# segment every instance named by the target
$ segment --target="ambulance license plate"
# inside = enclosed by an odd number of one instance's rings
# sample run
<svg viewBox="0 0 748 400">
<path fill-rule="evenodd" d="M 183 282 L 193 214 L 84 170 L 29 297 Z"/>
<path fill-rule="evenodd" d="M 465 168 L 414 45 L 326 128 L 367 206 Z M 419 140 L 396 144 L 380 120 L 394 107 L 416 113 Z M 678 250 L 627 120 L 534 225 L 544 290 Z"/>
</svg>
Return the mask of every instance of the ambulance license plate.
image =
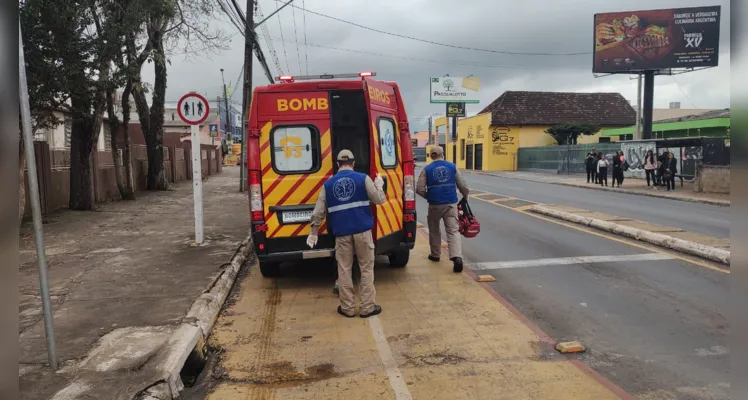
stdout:
<svg viewBox="0 0 748 400">
<path fill-rule="evenodd" d="M 307 211 L 284 211 L 282 215 L 283 222 L 284 224 L 295 223 L 303 223 L 310 222 L 313 211 L 309 210 Z"/>
</svg>

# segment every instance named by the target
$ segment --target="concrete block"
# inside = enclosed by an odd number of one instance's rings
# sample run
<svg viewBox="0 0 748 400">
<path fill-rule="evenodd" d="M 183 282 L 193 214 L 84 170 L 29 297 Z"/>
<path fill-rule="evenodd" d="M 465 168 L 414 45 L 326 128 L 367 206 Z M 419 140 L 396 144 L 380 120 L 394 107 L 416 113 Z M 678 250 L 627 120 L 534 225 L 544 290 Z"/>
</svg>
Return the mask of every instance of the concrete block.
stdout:
<svg viewBox="0 0 748 400">
<path fill-rule="evenodd" d="M 493 277 L 494 276 L 489 275 L 479 275 L 476 277 L 476 281 L 481 282 L 493 282 L 497 280 Z"/>
<path fill-rule="evenodd" d="M 563 342 L 556 344 L 556 348 L 559 352 L 563 354 L 574 353 L 581 353 L 585 351 L 585 347 L 575 340 L 571 342 Z"/>
</svg>

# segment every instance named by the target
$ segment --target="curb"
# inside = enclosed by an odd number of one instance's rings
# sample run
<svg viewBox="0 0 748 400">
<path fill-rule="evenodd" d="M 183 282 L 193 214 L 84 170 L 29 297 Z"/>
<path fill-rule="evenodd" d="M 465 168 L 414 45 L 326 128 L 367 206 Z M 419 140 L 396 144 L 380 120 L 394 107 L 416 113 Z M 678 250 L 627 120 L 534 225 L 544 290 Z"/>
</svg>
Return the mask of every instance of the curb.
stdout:
<svg viewBox="0 0 748 400">
<path fill-rule="evenodd" d="M 621 193 L 667 199 L 681 201 L 696 203 L 707 204 L 724 207 L 730 207 L 732 203 L 728 200 L 719 200 L 682 197 L 674 197 L 656 192 L 645 192 L 633 191 L 629 189 L 618 189 L 615 191 L 594 185 L 586 185 L 552 181 L 545 181 L 528 179 L 520 177 L 505 176 L 484 172 L 468 171 L 468 174 L 474 174 L 493 177 L 529 181 L 539 183 L 543 183 L 588 189 L 605 191 L 617 193 Z M 465 172 L 463 169 L 461 172 Z"/>
<path fill-rule="evenodd" d="M 730 251 L 706 245 L 640 229 L 617 224 L 612 222 L 577 215 L 566 212 L 553 209 L 543 206 L 536 205 L 531 208 L 532 212 L 568 221 L 588 226 L 616 234 L 674 250 L 724 264 L 730 266 Z"/>
<path fill-rule="evenodd" d="M 196 350 L 202 353 L 202 348 L 233 286 L 237 276 L 243 264 L 248 260 L 252 250 L 250 234 L 242 242 L 223 270 L 198 298 L 194 302 L 181 324 L 175 330 L 165 345 L 166 349 L 157 368 L 160 374 L 157 381 L 146 387 L 135 399 L 140 400 L 166 400 L 177 399 L 179 394 L 184 388 L 180 373 L 191 353 Z"/>
</svg>

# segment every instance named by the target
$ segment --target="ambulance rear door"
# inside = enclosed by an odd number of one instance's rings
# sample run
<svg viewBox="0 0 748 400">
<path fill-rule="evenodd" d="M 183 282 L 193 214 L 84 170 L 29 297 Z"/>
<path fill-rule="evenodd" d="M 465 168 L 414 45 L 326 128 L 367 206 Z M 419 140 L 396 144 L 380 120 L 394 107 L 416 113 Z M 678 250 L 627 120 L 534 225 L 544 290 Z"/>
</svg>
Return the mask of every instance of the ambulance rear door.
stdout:
<svg viewBox="0 0 748 400">
<path fill-rule="evenodd" d="M 333 174 L 328 91 L 290 91 L 259 93 L 258 127 L 260 128 L 259 149 L 264 222 L 266 226 L 267 253 L 305 250 L 305 240 L 310 231 L 310 217 L 323 183 Z M 324 236 L 328 233 L 325 223 L 321 228 L 318 248 L 333 248 L 333 240 Z"/>
<path fill-rule="evenodd" d="M 397 249 L 402 241 L 403 219 L 403 184 L 402 151 L 400 144 L 400 135 L 398 123 L 399 118 L 395 91 L 391 86 L 383 82 L 367 78 L 364 82 L 364 88 L 371 127 L 371 159 L 370 166 L 372 179 L 379 173 L 385 179 L 386 202 L 382 205 L 376 206 L 375 223 L 375 235 L 378 254 L 383 254 Z"/>
</svg>

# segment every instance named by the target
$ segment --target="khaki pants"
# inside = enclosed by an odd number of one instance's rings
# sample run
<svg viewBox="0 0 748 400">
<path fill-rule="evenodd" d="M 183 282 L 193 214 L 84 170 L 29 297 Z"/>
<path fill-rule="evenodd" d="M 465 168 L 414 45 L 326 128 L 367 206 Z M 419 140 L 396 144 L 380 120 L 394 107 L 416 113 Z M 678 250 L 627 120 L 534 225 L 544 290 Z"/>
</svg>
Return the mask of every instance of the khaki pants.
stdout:
<svg viewBox="0 0 748 400">
<path fill-rule="evenodd" d="M 355 295 L 352 276 L 352 268 L 354 255 L 357 257 L 361 273 L 361 277 L 359 285 L 360 303 L 360 314 L 367 314 L 373 311 L 375 304 L 376 291 L 374 285 L 375 247 L 370 230 L 362 233 L 346 236 L 336 237 L 336 257 L 338 268 L 339 297 L 342 311 L 348 315 L 355 315 Z"/>
<path fill-rule="evenodd" d="M 457 208 L 457 204 L 446 204 L 444 205 L 429 205 L 427 219 L 429 234 L 430 253 L 432 257 L 439 258 L 441 253 L 441 236 L 440 221 L 444 221 L 450 260 L 456 257 L 462 257 L 461 250 L 461 239 L 459 231 Z"/>
</svg>

